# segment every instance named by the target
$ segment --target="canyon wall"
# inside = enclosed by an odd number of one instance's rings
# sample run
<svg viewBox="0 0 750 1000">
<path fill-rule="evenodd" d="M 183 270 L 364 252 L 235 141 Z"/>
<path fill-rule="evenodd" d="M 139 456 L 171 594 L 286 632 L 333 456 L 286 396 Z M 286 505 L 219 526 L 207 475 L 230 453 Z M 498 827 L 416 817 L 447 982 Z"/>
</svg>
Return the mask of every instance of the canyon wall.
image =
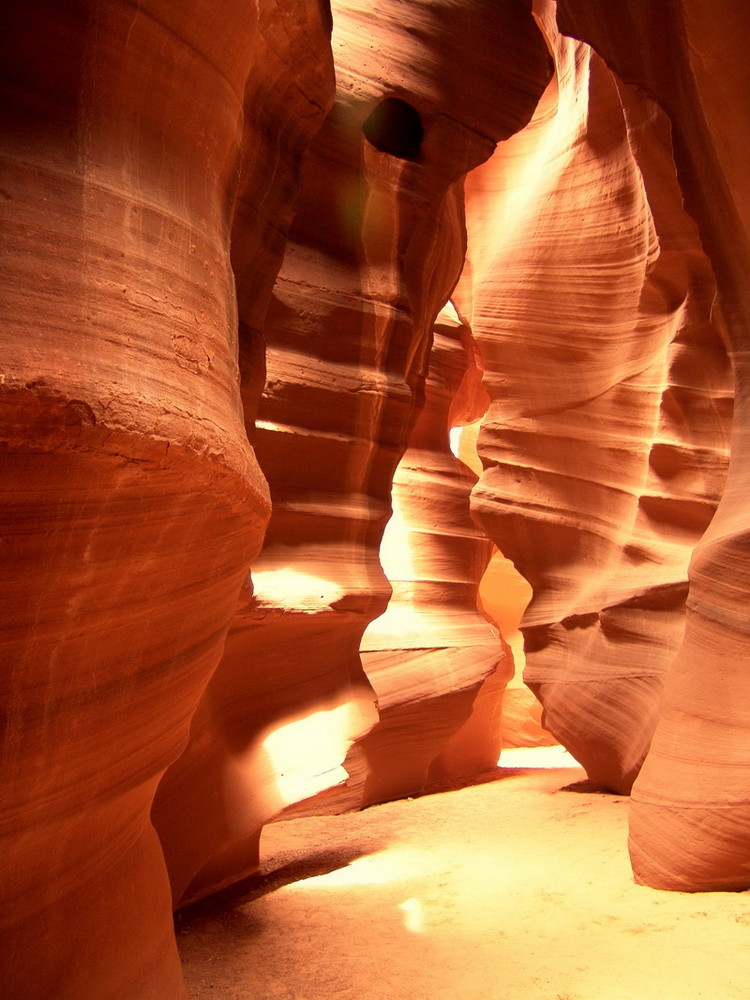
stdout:
<svg viewBox="0 0 750 1000">
<path fill-rule="evenodd" d="M 720 12 L 702 0 L 692 3 L 670 0 L 655 12 L 648 3 L 632 0 L 622 5 L 615 20 L 604 19 L 593 4 L 564 0 L 559 4 L 562 30 L 587 40 L 622 78 L 638 84 L 664 111 L 672 122 L 675 166 L 685 204 L 697 225 L 702 245 L 712 264 L 718 292 L 712 314 L 728 347 L 735 386 L 735 406 L 728 477 L 716 515 L 692 554 L 686 635 L 669 673 L 663 706 L 650 754 L 635 786 L 631 811 L 631 855 L 637 880 L 659 887 L 690 890 L 748 888 L 747 858 L 750 853 L 750 719 L 743 694 L 750 661 L 750 631 L 745 607 L 750 575 L 746 505 L 748 469 L 748 338 L 750 307 L 747 278 L 750 261 L 750 203 L 746 181 L 748 165 L 747 114 L 750 74 L 741 46 L 750 26 L 750 11 L 740 3 L 723 4 Z"/>
<path fill-rule="evenodd" d="M 556 73 L 529 127 L 498 147 L 493 157 L 466 180 L 467 268 L 454 298 L 469 320 L 484 359 L 486 388 L 491 400 L 477 444 L 485 469 L 472 497 L 477 520 L 529 583 L 533 595 L 524 615 L 525 679 L 543 704 L 545 724 L 603 786 L 627 794 L 646 754 L 659 713 L 664 676 L 683 638 L 689 555 L 711 520 L 726 472 L 733 390 L 725 347 L 710 317 L 715 284 L 695 226 L 684 210 L 671 156 L 670 128 L 663 114 L 646 96 L 617 79 L 590 48 L 558 33 L 554 5 L 536 6 L 555 59 Z"/>
<path fill-rule="evenodd" d="M 180 7 L 155 0 L 138 5 L 34 3 L 3 12 L 2 207 L 5 242 L 2 408 L 3 630 L 1 893 L 4 993 L 17 998 L 172 997 L 185 995 L 172 929 L 170 894 L 163 855 L 148 813 L 159 778 L 181 750 L 203 689 L 218 663 L 242 582 L 262 539 L 269 512 L 268 491 L 242 426 L 237 359 L 237 317 L 229 240 L 243 125 L 242 92 L 254 58 L 255 10 L 244 3 Z"/>
<path fill-rule="evenodd" d="M 748 660 L 747 447 L 748 212 L 743 111 L 749 83 L 741 49 L 750 17 L 738 2 L 710 9 L 706 0 L 626 1 L 612 9 L 580 0 L 452 0 L 325 3 L 320 0 L 196 3 L 36 0 L 2 16 L 3 369 L 0 373 L 2 530 L 0 913 L 5 988 L 14 998 L 184 998 L 170 911 L 255 869 L 263 824 L 308 810 L 354 808 L 474 774 L 498 759 L 503 688 L 512 668 L 509 603 L 524 604 L 525 679 L 542 704 L 545 724 L 604 787 L 632 794 L 631 853 L 636 878 L 654 887 L 690 889 L 748 888 L 750 721 L 742 694 Z M 452 456 L 449 429 L 481 422 L 477 456 Z M 520 575 L 509 595 L 506 558 Z"/>
<path fill-rule="evenodd" d="M 263 742 L 274 730 L 277 716 L 284 717 L 291 696 L 283 682 L 284 669 L 298 661 L 306 667 L 310 661 L 307 650 L 298 660 L 292 653 L 298 641 L 302 649 L 311 638 L 292 635 L 292 610 L 305 617 L 310 580 L 292 566 L 268 572 L 256 561 L 253 577 L 245 575 L 222 656 L 192 720 L 189 745 L 160 783 L 151 814 L 167 860 L 174 902 L 256 866 L 258 837 L 264 821 L 280 809 L 276 762 Z M 286 250 L 288 234 L 300 194 L 303 155 L 331 110 L 335 89 L 329 22 L 317 3 L 271 3 L 260 6 L 256 35 L 256 65 L 245 88 L 243 152 L 231 240 L 231 259 L 237 285 L 242 410 L 248 438 L 257 444 L 255 424 L 261 390 L 273 377 L 272 358 L 266 359 L 264 336 L 273 290 Z M 304 474 L 313 460 L 301 435 L 292 466 Z M 317 676 L 304 681 L 322 702 L 327 697 Z M 277 599 L 261 600 L 266 581 Z M 319 731 L 310 735 L 312 743 L 326 736 Z M 260 623 L 266 625 L 263 636 L 257 635 Z M 303 669 L 292 675 L 301 680 Z"/>
<path fill-rule="evenodd" d="M 395 636 L 396 669 L 386 699 L 372 649 L 361 663 L 359 651 L 364 630 L 387 606 L 391 588 L 379 561 L 379 544 L 391 510 L 391 483 L 411 435 L 417 448 L 429 425 L 415 422 L 424 402 L 433 324 L 459 278 L 465 250 L 461 184 L 466 173 L 489 156 L 496 144 L 527 124 L 550 74 L 549 54 L 531 15 L 515 3 L 415 4 L 390 0 L 374 16 L 368 4 L 334 4 L 332 46 L 336 69 L 336 92 L 316 97 L 331 108 L 300 164 L 289 128 L 276 128 L 278 167 L 296 209 L 279 274 L 261 313 L 255 300 L 259 280 L 238 257 L 241 366 L 248 366 L 265 346 L 266 382 L 258 401 L 251 380 L 242 382 L 248 433 L 270 487 L 272 514 L 265 540 L 229 631 L 225 652 L 193 722 L 190 745 L 159 787 L 154 813 L 172 876 L 175 903 L 195 898 L 255 868 L 262 824 L 294 807 L 336 808 L 417 790 L 427 777 L 430 764 L 471 711 L 473 694 L 500 660 L 501 646 L 475 607 L 474 553 L 459 554 L 455 582 L 437 579 L 427 602 L 442 594 L 443 639 L 430 634 L 425 615 L 416 624 L 423 636 Z M 454 598 L 463 606 L 463 628 L 481 632 L 473 650 L 460 650 L 463 639 L 448 620 Z M 254 218 L 247 212 L 235 229 L 235 245 L 244 248 Z M 447 412 L 432 413 L 433 431 L 448 445 Z M 388 735 L 397 716 L 406 730 L 404 744 L 395 749 Z M 477 33 L 484 37 L 467 69 L 464 57 Z M 467 482 L 460 519 L 470 535 Z M 450 507 L 437 483 L 429 503 Z M 425 571 L 428 576 L 450 571 L 444 560 Z M 436 647 L 433 654 L 404 654 L 414 648 Z M 449 520 L 439 529 L 448 536 L 456 525 Z M 310 94 L 304 78 L 296 86 Z"/>
</svg>

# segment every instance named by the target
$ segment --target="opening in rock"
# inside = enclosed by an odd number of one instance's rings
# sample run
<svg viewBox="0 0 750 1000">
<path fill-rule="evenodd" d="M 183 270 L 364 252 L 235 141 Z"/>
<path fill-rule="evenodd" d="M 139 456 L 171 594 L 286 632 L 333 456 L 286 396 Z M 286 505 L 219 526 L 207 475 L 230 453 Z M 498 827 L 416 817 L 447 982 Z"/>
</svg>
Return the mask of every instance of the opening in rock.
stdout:
<svg viewBox="0 0 750 1000">
<path fill-rule="evenodd" d="M 364 122 L 362 128 L 366 139 L 378 150 L 402 159 L 415 160 L 419 155 L 424 134 L 424 129 L 419 112 L 409 103 L 399 98 L 390 97 L 383 100 L 371 113 Z"/>
</svg>

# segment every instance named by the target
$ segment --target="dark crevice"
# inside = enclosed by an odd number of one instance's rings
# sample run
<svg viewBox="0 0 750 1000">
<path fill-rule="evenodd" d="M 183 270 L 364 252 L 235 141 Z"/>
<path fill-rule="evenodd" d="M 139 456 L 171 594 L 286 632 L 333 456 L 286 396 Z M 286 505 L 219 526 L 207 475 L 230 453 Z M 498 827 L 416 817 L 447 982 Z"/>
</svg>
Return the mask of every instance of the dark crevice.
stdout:
<svg viewBox="0 0 750 1000">
<path fill-rule="evenodd" d="M 399 98 L 389 97 L 379 103 L 363 123 L 362 130 L 369 143 L 380 151 L 405 160 L 416 160 L 420 154 L 424 131 L 420 114 L 411 104 Z"/>
</svg>

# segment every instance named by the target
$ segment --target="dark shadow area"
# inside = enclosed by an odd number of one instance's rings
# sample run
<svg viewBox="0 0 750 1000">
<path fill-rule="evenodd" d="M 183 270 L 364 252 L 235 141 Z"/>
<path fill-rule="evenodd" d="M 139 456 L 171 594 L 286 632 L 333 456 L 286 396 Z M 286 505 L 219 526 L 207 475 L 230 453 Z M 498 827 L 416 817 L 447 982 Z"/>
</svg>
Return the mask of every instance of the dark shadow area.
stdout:
<svg viewBox="0 0 750 1000">
<path fill-rule="evenodd" d="M 562 787 L 560 791 L 589 794 L 600 794 L 622 798 L 629 797 L 620 792 L 619 793 L 587 778 L 569 784 Z"/>
<path fill-rule="evenodd" d="M 363 123 L 362 128 L 365 137 L 376 149 L 401 159 L 414 160 L 419 156 L 424 135 L 424 130 L 420 114 L 411 104 L 399 98 L 389 97 L 380 102 Z"/>
<path fill-rule="evenodd" d="M 285 861 L 284 856 L 270 859 L 263 867 L 268 870 L 262 870 L 180 910 L 175 915 L 175 926 L 177 931 L 185 932 L 198 925 L 220 918 L 223 922 L 232 913 L 234 908 L 253 901 L 284 886 L 310 878 L 331 873 L 346 867 L 354 861 L 373 853 L 380 846 L 369 843 L 365 845 L 345 845 L 314 851 L 304 856 L 294 856 Z"/>
<path fill-rule="evenodd" d="M 510 778 L 522 776 L 540 769 L 532 768 L 525 768 L 495 767 L 470 776 L 464 776 L 459 778 L 430 782 L 419 792 L 414 793 L 410 798 L 418 798 L 428 795 L 433 795 L 500 781 Z"/>
<path fill-rule="evenodd" d="M 267 928 L 266 920 L 254 913 L 250 913 L 228 903 L 221 907 L 206 905 L 209 901 L 202 901 L 175 913 L 174 920 L 174 929 L 179 951 L 181 944 L 181 940 L 192 945 L 197 941 L 212 941 L 216 947 L 225 947 L 223 942 L 243 940 L 262 934 Z"/>
</svg>

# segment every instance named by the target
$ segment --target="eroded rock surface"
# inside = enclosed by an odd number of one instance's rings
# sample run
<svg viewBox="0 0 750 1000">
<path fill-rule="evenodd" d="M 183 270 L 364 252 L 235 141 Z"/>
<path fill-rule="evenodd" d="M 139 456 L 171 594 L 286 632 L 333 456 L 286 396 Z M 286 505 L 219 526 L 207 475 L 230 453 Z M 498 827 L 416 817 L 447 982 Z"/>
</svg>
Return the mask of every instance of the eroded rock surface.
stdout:
<svg viewBox="0 0 750 1000">
<path fill-rule="evenodd" d="M 631 819 L 631 852 L 636 878 L 653 886 L 686 890 L 748 888 L 747 858 L 750 853 L 750 723 L 746 696 L 750 642 L 745 600 L 750 571 L 745 514 L 748 470 L 747 360 L 750 307 L 748 288 L 750 209 L 746 179 L 748 166 L 747 113 L 749 70 L 741 51 L 750 25 L 749 8 L 736 2 L 725 5 L 719 13 L 704 0 L 693 3 L 671 0 L 653 17 L 648 4 L 631 0 L 621 7 L 615 30 L 590 4 L 567 0 L 560 4 L 562 28 L 589 41 L 623 78 L 637 82 L 668 114 L 673 126 L 676 168 L 685 203 L 697 223 L 703 247 L 710 258 L 718 291 L 713 313 L 728 345 L 736 391 L 729 474 L 718 511 L 692 555 L 686 636 L 668 676 L 663 708 L 651 751 L 634 791 Z"/>
<path fill-rule="evenodd" d="M 153 819 L 162 841 L 175 903 L 202 893 L 255 866 L 260 827 L 286 802 L 276 783 L 279 770 L 287 772 L 287 785 L 294 785 L 295 761 L 279 761 L 263 742 L 275 730 L 277 717 L 285 717 L 289 698 L 281 679 L 286 665 L 298 662 L 292 652 L 297 642 L 323 642 L 321 628 L 316 636 L 292 635 L 289 612 L 301 606 L 305 616 L 319 581 L 285 566 L 283 559 L 278 569 L 256 564 L 254 580 L 246 574 L 221 661 L 192 719 L 189 745 L 161 782 L 153 807 Z M 266 371 L 264 331 L 273 288 L 284 256 L 288 234 L 300 194 L 302 158 L 334 101 L 334 73 L 330 42 L 330 24 L 318 3 L 296 0 L 291 3 L 264 3 L 259 10 L 254 51 L 255 63 L 245 88 L 243 151 L 232 231 L 231 260 L 237 285 L 242 405 L 248 437 L 255 440 L 255 420 L 261 388 L 274 371 Z M 286 457 L 299 472 L 309 467 L 305 441 L 299 438 L 297 455 Z M 266 589 L 272 594 L 260 612 L 252 604 L 253 584 L 258 593 Z M 306 742 L 314 744 L 325 737 L 325 727 L 306 731 Z M 312 674 L 305 683 L 325 701 L 326 693 Z M 259 620 L 268 626 L 262 638 L 256 633 Z M 302 677 L 311 659 L 302 654 Z"/>
<path fill-rule="evenodd" d="M 268 492 L 240 420 L 234 282 L 229 259 L 229 232 L 243 122 L 241 96 L 253 59 L 256 14 L 245 4 L 220 4 L 220 10 L 152 1 L 137 5 L 112 2 L 88 6 L 35 2 L 3 13 L 2 175 L 4 330 L 0 407 L 3 574 L 1 652 L 3 695 L 0 877 L 4 994 L 17 998 L 140 998 L 185 996 L 173 937 L 169 888 L 161 847 L 149 819 L 150 802 L 163 771 L 181 752 L 198 699 L 218 662 L 242 581 L 262 539 L 269 512 Z"/>
<path fill-rule="evenodd" d="M 627 793 L 647 751 L 659 711 L 664 675 L 682 641 L 689 555 L 711 519 L 725 476 L 731 409 L 731 382 L 725 346 L 709 318 L 715 284 L 694 225 L 683 209 L 671 159 L 670 130 L 659 108 L 615 78 L 588 46 L 558 34 L 552 5 L 537 5 L 555 59 L 557 72 L 529 127 L 506 143 L 466 181 L 469 265 L 456 295 L 484 356 L 486 388 L 492 400 L 479 437 L 479 451 L 486 469 L 474 492 L 474 512 L 498 546 L 530 584 L 533 595 L 524 617 L 526 680 L 544 704 L 544 723 L 583 763 L 593 781 Z"/>
<path fill-rule="evenodd" d="M 255 356 L 261 327 L 266 350 L 266 382 L 256 413 L 250 383 L 244 394 L 248 428 L 271 492 L 273 511 L 263 547 L 229 633 L 225 653 L 194 723 L 190 747 L 160 790 L 155 815 L 174 845 L 173 885 L 176 901 L 194 898 L 257 864 L 257 841 L 262 825 L 285 809 L 346 781 L 348 772 L 341 766 L 353 741 L 375 726 L 370 742 L 382 731 L 372 685 L 358 655 L 363 631 L 386 607 L 391 589 L 379 562 L 380 539 L 391 509 L 391 483 L 422 404 L 433 323 L 460 275 L 465 250 L 461 186 L 464 174 L 489 156 L 496 143 L 526 125 L 549 76 L 549 55 L 531 15 L 515 3 L 415 4 L 393 1 L 374 14 L 368 4 L 333 5 L 336 97 L 305 158 L 285 255 L 264 316 L 258 313 L 250 286 L 240 281 L 241 358 Z M 404 659 L 391 693 L 392 708 L 422 702 L 447 696 L 440 710 L 433 705 L 431 721 L 406 739 L 414 747 L 427 736 L 426 760 L 436 757 L 471 707 L 471 694 L 498 659 L 500 645 L 474 611 L 493 648 L 486 665 L 467 652 L 459 689 L 467 689 L 460 709 L 451 704 L 454 686 L 448 677 L 434 683 L 435 667 L 409 669 Z M 178 813 L 185 794 L 198 805 L 209 786 L 215 788 L 212 815 L 185 825 Z M 402 792 L 420 788 L 424 767 L 416 766 L 397 786 Z M 387 741 L 359 777 L 386 768 Z M 248 212 L 234 238 L 242 246 L 253 217 Z M 352 804 L 362 803 L 353 787 L 344 790 Z"/>
<path fill-rule="evenodd" d="M 744 691 L 750 642 L 748 624 L 748 241 L 746 4 L 631 0 L 615 5 L 487 0 L 333 4 L 310 0 L 64 4 L 35 0 L 3 14 L 2 211 L 6 254 L 0 440 L 4 620 L 0 637 L 3 689 L 0 917 L 7 994 L 31 1000 L 184 998 L 169 909 L 253 870 L 264 823 L 295 810 L 362 806 L 488 765 L 500 745 L 500 700 L 511 657 L 502 655 L 504 556 L 531 588 L 523 622 L 527 681 L 543 703 L 546 724 L 606 787 L 634 791 L 630 847 L 637 880 L 672 889 L 747 889 L 750 828 L 750 723 Z M 448 428 L 481 420 L 479 483 L 473 477 L 448 451 Z"/>
<path fill-rule="evenodd" d="M 500 721 L 503 689 L 508 673 L 498 632 L 477 609 L 478 588 L 491 556 L 491 544 L 470 518 L 469 495 L 477 477 L 450 451 L 449 429 L 454 422 L 469 421 L 482 414 L 472 408 L 484 401 L 470 384 L 478 379 L 469 332 L 448 312 L 435 327 L 426 388 L 426 401 L 410 435 L 409 445 L 395 472 L 392 493 L 393 515 L 386 528 L 380 558 L 393 590 L 387 609 L 365 632 L 361 645 L 363 666 L 377 697 L 379 722 L 354 751 L 365 755 L 366 775 L 361 800 L 364 805 L 418 792 L 429 783 L 451 775 L 476 773 L 497 763 L 501 745 Z M 473 710 L 482 711 L 481 725 L 469 725 Z"/>
</svg>

